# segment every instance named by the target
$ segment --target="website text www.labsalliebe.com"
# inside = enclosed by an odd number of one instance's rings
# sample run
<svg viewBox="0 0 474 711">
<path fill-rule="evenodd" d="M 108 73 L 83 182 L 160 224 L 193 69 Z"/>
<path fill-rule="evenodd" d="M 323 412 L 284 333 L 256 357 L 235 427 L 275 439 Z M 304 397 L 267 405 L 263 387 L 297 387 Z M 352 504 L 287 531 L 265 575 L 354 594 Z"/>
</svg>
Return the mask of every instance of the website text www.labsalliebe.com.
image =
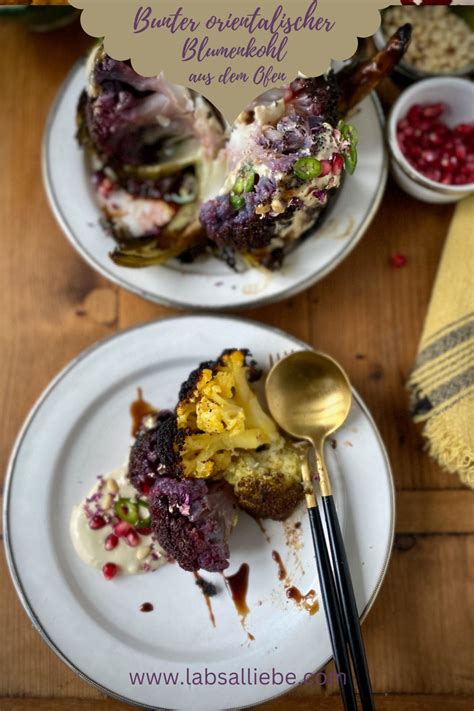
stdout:
<svg viewBox="0 0 474 711">
<path fill-rule="evenodd" d="M 327 673 L 323 671 L 305 673 L 302 679 L 293 672 L 282 672 L 272 668 L 268 670 L 260 670 L 255 667 L 244 667 L 228 672 L 224 671 L 214 672 L 205 667 L 201 670 L 187 668 L 183 671 L 171 671 L 163 672 L 159 671 L 147 672 L 134 671 L 129 673 L 129 679 L 132 686 L 256 686 L 260 685 L 269 686 L 282 686 L 304 684 L 331 687 L 335 687 L 346 683 L 345 674 L 332 671 Z"/>
</svg>

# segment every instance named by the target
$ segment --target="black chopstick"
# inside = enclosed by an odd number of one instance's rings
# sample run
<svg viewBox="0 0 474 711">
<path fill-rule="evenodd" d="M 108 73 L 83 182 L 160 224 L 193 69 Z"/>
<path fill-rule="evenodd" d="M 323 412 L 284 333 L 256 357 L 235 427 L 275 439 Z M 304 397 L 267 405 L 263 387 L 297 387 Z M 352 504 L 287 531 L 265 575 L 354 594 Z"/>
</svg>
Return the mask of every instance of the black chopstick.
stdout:
<svg viewBox="0 0 474 711">
<path fill-rule="evenodd" d="M 338 598 L 337 591 L 318 507 L 316 505 L 307 507 L 315 551 L 322 596 L 332 647 L 342 700 L 346 711 L 357 711 L 357 706 L 349 658 L 347 648 L 343 617 Z"/>
<path fill-rule="evenodd" d="M 375 711 L 375 707 L 363 640 L 360 628 L 359 617 L 346 552 L 335 505 L 332 495 L 322 496 L 323 507 L 331 552 L 337 594 L 344 621 L 345 634 L 350 650 L 358 686 L 361 704 L 363 711 Z"/>
</svg>

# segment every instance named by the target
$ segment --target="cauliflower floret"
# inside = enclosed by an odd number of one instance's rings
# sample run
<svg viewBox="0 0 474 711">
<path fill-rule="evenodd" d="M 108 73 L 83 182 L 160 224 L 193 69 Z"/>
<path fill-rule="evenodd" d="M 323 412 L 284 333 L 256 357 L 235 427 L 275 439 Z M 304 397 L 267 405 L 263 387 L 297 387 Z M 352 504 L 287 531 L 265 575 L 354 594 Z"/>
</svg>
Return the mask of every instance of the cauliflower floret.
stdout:
<svg viewBox="0 0 474 711">
<path fill-rule="evenodd" d="M 281 438 L 274 422 L 263 410 L 248 382 L 249 367 L 246 362 L 247 352 L 242 350 L 225 351 L 216 362 L 203 364 L 192 374 L 182 389 L 179 403 L 176 410 L 178 429 L 177 443 L 182 463 L 182 472 L 185 477 L 206 478 L 211 476 L 221 478 L 229 465 L 235 450 L 255 450 Z"/>
<path fill-rule="evenodd" d="M 183 570 L 195 571 L 201 568 L 213 572 L 222 571 L 229 566 L 229 552 L 228 539 L 237 520 L 236 503 L 231 487 L 227 483 L 188 479 L 184 480 L 163 477 L 157 479 L 148 497 L 154 536 L 169 556 L 175 559 Z"/>
<path fill-rule="evenodd" d="M 302 496 L 303 492 L 301 476 L 301 462 L 300 455 L 296 448 L 285 441 L 280 435 L 269 447 L 261 451 L 241 452 L 231 461 L 226 470 L 224 477 L 231 484 L 240 507 L 258 518 L 271 518 L 277 520 L 284 520 L 289 516 Z"/>
<path fill-rule="evenodd" d="M 217 360 L 203 363 L 191 373 L 180 389 L 178 406 L 174 412 L 162 411 L 150 428 L 142 428 L 131 451 L 129 465 L 129 478 L 140 493 L 149 495 L 150 490 L 159 491 L 164 479 L 171 488 L 180 482 L 188 494 L 193 480 L 202 480 L 199 486 L 219 484 L 232 490 L 240 507 L 257 517 L 281 520 L 287 518 L 303 495 L 299 449 L 282 436 L 272 418 L 266 414 L 250 384 L 256 379 L 256 369 L 249 361 L 249 351 L 232 349 L 225 351 Z"/>
</svg>

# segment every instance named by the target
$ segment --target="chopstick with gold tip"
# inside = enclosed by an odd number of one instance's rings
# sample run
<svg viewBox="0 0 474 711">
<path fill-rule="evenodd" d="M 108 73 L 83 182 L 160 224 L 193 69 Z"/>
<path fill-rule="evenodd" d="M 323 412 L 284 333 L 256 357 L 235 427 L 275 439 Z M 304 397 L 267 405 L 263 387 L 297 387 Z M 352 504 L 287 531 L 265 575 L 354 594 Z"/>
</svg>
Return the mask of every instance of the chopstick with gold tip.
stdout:
<svg viewBox="0 0 474 711">
<path fill-rule="evenodd" d="M 356 710 L 357 706 L 354 689 L 349 658 L 346 646 L 342 613 L 339 603 L 329 556 L 326 544 L 319 510 L 314 493 L 307 453 L 304 457 L 302 464 L 302 475 L 305 488 L 306 501 L 316 558 L 318 574 L 321 586 L 321 593 L 328 626 L 340 690 L 345 710 L 350 711 Z"/>
<path fill-rule="evenodd" d="M 324 458 L 324 445 L 326 438 L 344 423 L 350 411 L 352 396 L 351 386 L 345 373 L 331 357 L 313 351 L 300 351 L 284 358 L 275 364 L 267 377 L 266 386 L 267 401 L 272 415 L 281 428 L 298 439 L 308 441 L 314 448 L 319 482 L 332 562 L 332 570 L 307 459 L 303 462 L 302 472 L 325 609 L 331 638 L 336 665 L 345 670 L 347 653 L 346 642 L 349 646 L 359 689 L 363 711 L 375 711 L 373 696 L 363 640 L 361 633 L 358 612 L 344 543 L 332 494 L 331 485 Z M 355 703 L 349 664 L 346 690 L 340 685 L 344 703 L 351 703 L 351 692 Z M 344 642 L 341 650 L 340 637 L 341 626 Z M 354 705 L 345 708 L 358 708 Z"/>
</svg>

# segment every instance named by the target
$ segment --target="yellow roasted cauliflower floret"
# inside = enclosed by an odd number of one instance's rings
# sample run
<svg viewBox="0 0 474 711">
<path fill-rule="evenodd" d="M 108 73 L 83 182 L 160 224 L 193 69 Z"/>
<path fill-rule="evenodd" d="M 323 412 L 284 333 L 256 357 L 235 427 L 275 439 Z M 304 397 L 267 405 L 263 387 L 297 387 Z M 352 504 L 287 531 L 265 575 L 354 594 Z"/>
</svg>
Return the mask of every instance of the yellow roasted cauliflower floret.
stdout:
<svg viewBox="0 0 474 711">
<path fill-rule="evenodd" d="M 202 364 L 188 379 L 181 389 L 179 402 L 176 411 L 178 434 L 176 439 L 182 475 L 186 477 L 224 479 L 232 485 L 240 506 L 255 516 L 282 520 L 290 514 L 303 494 L 300 471 L 300 459 L 297 449 L 281 435 L 271 417 L 265 413 L 249 383 L 251 368 L 247 362 L 248 352 L 241 350 L 224 351 L 217 361 Z"/>
<path fill-rule="evenodd" d="M 185 396 L 181 398 L 177 408 L 177 420 L 180 448 L 184 476 L 205 477 L 222 475 L 229 463 L 233 452 L 238 449 L 254 450 L 280 437 L 274 422 L 263 410 L 255 394 L 250 387 L 247 378 L 249 368 L 246 363 L 246 352 L 235 350 L 223 354 L 215 363 L 202 367 L 191 376 L 192 380 L 190 388 L 185 388 Z"/>
</svg>

